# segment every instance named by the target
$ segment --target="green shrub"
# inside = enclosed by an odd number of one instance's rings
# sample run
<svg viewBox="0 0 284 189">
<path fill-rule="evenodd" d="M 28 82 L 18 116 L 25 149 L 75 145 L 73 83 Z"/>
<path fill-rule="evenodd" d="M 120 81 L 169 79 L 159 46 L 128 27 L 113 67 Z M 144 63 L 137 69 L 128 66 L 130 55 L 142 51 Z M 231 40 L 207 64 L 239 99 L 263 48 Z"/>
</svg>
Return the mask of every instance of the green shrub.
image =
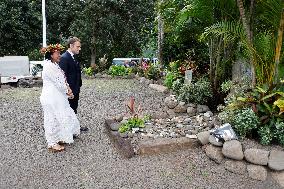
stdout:
<svg viewBox="0 0 284 189">
<path fill-rule="evenodd" d="M 212 94 L 210 82 L 209 83 L 206 79 L 202 78 L 203 79 L 199 79 L 196 83 L 188 84 L 183 85 L 179 91 L 180 93 L 178 97 L 179 100 L 187 103 L 206 104 L 208 101 L 212 96 Z"/>
<path fill-rule="evenodd" d="M 165 86 L 169 88 L 170 90 L 172 87 L 173 83 L 176 79 L 176 78 L 174 74 L 175 73 L 169 72 L 167 72 L 166 77 L 164 82 Z"/>
<path fill-rule="evenodd" d="M 270 144 L 273 139 L 274 134 L 273 131 L 273 129 L 268 125 L 264 125 L 266 126 L 261 127 L 258 129 L 258 133 L 260 138 L 260 143 L 264 145 L 266 145 Z"/>
<path fill-rule="evenodd" d="M 82 70 L 84 74 L 88 76 L 92 76 L 94 73 L 94 69 L 92 67 L 86 68 L 86 67 L 82 69 L 84 70 Z"/>
<path fill-rule="evenodd" d="M 109 68 L 108 72 L 110 75 L 115 76 L 123 76 L 128 75 L 129 71 L 130 70 L 125 67 L 126 66 L 120 65 L 113 65 Z"/>
<path fill-rule="evenodd" d="M 275 137 L 279 144 L 282 144 L 280 145 L 284 146 L 284 123 L 282 120 L 281 122 L 277 122 L 275 125 Z"/>
<path fill-rule="evenodd" d="M 184 84 L 182 79 L 177 79 L 177 80 L 173 82 L 172 87 L 173 90 L 175 94 L 179 95 L 180 91 L 179 93 L 180 89 L 183 87 L 183 83 Z"/>
<path fill-rule="evenodd" d="M 233 82 L 230 80 L 226 81 L 221 84 L 221 91 L 225 93 L 229 92 L 230 90 L 233 86 Z"/>
<path fill-rule="evenodd" d="M 146 78 L 156 80 L 160 78 L 160 72 L 159 68 L 151 64 L 150 65 L 145 71 L 144 74 Z"/>
<path fill-rule="evenodd" d="M 239 110 L 235 111 L 236 114 L 232 116 L 235 116 L 231 119 L 232 121 L 231 123 L 233 127 L 234 128 L 241 138 L 243 138 L 250 134 L 252 130 L 257 128 L 260 123 L 259 119 L 256 114 L 255 114 L 251 108 L 246 108 Z"/>
</svg>

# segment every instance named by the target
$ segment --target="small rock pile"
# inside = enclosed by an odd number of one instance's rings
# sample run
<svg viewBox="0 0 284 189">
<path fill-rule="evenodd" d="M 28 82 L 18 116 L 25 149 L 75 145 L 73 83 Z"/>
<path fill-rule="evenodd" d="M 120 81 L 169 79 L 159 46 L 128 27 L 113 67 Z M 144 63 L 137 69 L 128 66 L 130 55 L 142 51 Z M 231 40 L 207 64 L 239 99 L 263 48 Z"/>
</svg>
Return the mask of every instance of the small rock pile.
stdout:
<svg viewBox="0 0 284 189">
<path fill-rule="evenodd" d="M 122 137 L 129 137 L 133 138 L 138 137 L 154 138 L 152 139 L 161 138 L 176 138 L 183 137 L 196 138 L 196 134 L 203 131 L 208 131 L 218 125 L 220 124 L 216 115 L 215 117 L 208 107 L 209 106 L 201 105 L 187 104 L 183 102 L 178 102 L 173 94 L 165 99 L 166 109 L 167 110 L 159 112 L 152 116 L 152 119 L 146 122 L 144 128 L 133 128 L 131 132 L 119 133 L 118 130 L 121 124 L 126 123 L 129 117 L 118 116 L 114 119 L 119 122 L 114 123 L 110 126 L 112 130 L 118 134 Z"/>
<path fill-rule="evenodd" d="M 245 175 L 247 172 L 249 177 L 258 180 L 264 181 L 267 177 L 267 170 L 266 166 L 268 166 L 271 170 L 276 171 L 284 171 L 284 151 L 276 150 L 267 150 L 255 148 L 248 148 L 244 150 L 243 149 L 242 143 L 236 140 L 225 141 L 224 143 L 220 142 L 217 143 L 212 134 L 211 136 L 209 131 L 205 131 L 197 134 L 197 137 L 201 144 L 204 145 L 203 148 L 207 156 L 214 161 L 219 164 L 224 162 L 225 169 L 234 173 Z"/>
</svg>

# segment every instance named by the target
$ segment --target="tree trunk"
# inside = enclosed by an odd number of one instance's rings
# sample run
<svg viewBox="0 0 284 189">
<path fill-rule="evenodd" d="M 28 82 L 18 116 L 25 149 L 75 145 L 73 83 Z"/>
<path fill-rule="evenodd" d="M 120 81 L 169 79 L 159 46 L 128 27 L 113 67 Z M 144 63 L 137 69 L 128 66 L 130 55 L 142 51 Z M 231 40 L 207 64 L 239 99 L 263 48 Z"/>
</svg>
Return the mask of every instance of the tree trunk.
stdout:
<svg viewBox="0 0 284 189">
<path fill-rule="evenodd" d="M 163 51 L 164 35 L 164 23 L 162 18 L 159 12 L 158 15 L 159 13 L 158 18 L 158 56 L 159 62 L 162 68 L 163 64 L 164 66 L 163 57 Z"/>
<path fill-rule="evenodd" d="M 283 7 L 282 11 L 280 23 L 280 25 L 278 29 L 278 34 L 276 47 L 275 54 L 275 60 L 274 77 L 274 82 L 277 83 L 279 78 L 278 77 L 278 68 L 280 60 L 279 61 L 281 52 L 283 38 L 284 22 L 284 9 Z"/>
<path fill-rule="evenodd" d="M 215 74 L 214 70 L 215 66 L 214 49 L 213 46 L 214 42 L 213 39 L 210 39 L 209 44 L 209 51 L 210 65 L 210 69 L 209 76 L 212 89 L 213 89 L 214 81 L 214 72 Z"/>
<path fill-rule="evenodd" d="M 94 47 L 91 51 L 91 67 L 94 68 L 95 68 L 96 64 L 96 53 L 94 49 Z"/>
<path fill-rule="evenodd" d="M 253 47 L 252 38 L 249 24 L 248 24 L 243 5 L 243 1 L 241 0 L 237 0 L 238 8 L 239 6 L 240 15 L 242 20 L 243 26 L 245 29 L 247 37 L 247 40 L 250 47 L 251 48 Z M 256 76 L 254 62 L 254 57 L 252 57 L 251 56 L 250 61 L 252 76 L 252 87 L 255 87 L 256 83 Z"/>
<path fill-rule="evenodd" d="M 93 35 L 91 41 L 92 48 L 91 49 L 91 66 L 94 70 L 96 66 L 96 49 L 95 38 L 96 40 L 95 34 L 93 29 Z"/>
</svg>

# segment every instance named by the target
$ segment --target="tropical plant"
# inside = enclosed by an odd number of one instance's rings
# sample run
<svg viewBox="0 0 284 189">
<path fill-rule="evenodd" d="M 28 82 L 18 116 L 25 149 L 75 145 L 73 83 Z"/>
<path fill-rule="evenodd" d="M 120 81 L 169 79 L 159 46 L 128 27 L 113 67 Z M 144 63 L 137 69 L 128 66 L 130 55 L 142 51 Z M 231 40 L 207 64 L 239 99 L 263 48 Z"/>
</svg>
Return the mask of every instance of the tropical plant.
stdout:
<svg viewBox="0 0 284 189">
<path fill-rule="evenodd" d="M 256 8 L 256 12 L 261 11 L 268 12 L 275 17 L 273 27 L 268 27 L 266 26 L 264 30 L 260 27 L 251 28 L 251 18 L 250 21 L 245 16 L 243 3 L 241 0 L 237 0 L 242 20 L 242 24 L 238 21 L 234 20 L 230 21 L 223 21 L 216 23 L 209 27 L 207 27 L 203 35 L 207 36 L 211 36 L 215 38 L 221 38 L 229 44 L 237 44 L 239 50 L 237 51 L 250 62 L 252 74 L 252 83 L 254 87 L 257 84 L 262 84 L 267 83 L 272 84 L 275 79 L 279 80 L 276 70 L 278 70 L 279 59 L 281 52 L 282 40 L 281 33 L 283 33 L 284 21 L 283 22 L 284 16 L 280 19 L 281 15 L 284 15 L 284 10 L 281 14 L 281 9 L 284 4 L 276 0 L 268 0 L 257 3 L 252 5 L 252 8 Z M 271 21 L 265 20 L 269 17 L 267 13 L 261 14 L 261 18 L 256 18 L 257 21 L 259 19 L 270 25 L 271 25 Z M 275 23 L 280 23 L 280 27 L 275 27 Z M 255 21 L 254 23 L 259 24 L 260 22 Z M 276 35 L 278 29 L 278 38 Z M 256 32 L 256 35 L 251 35 Z"/>
<path fill-rule="evenodd" d="M 88 76 L 93 76 L 94 74 L 94 69 L 91 67 L 86 68 L 86 67 L 82 69 L 83 73 Z"/>
<path fill-rule="evenodd" d="M 180 89 L 183 87 L 184 83 L 182 79 L 178 79 L 174 81 L 172 85 L 172 88 L 175 94 L 178 95 L 180 94 Z"/>
<path fill-rule="evenodd" d="M 140 118 L 136 117 L 131 117 L 133 118 L 129 118 L 126 123 L 122 124 L 119 128 L 119 132 L 121 133 L 125 133 L 124 132 L 132 130 L 134 128 L 143 128 L 145 127 L 144 122 L 144 120 Z"/>
<path fill-rule="evenodd" d="M 233 127 L 234 128 L 235 128 L 240 137 L 243 138 L 249 135 L 250 134 L 252 134 L 252 131 L 257 128 L 260 123 L 258 116 L 253 112 L 251 108 L 243 108 L 245 109 L 238 110 L 236 111 L 231 123 Z"/>
<path fill-rule="evenodd" d="M 128 75 L 129 71 L 129 69 L 122 65 L 114 65 L 110 66 L 110 67 L 108 71 L 108 75 L 109 74 L 113 76 L 124 76 Z"/>
<path fill-rule="evenodd" d="M 148 68 L 144 70 L 144 74 L 146 78 L 156 80 L 160 78 L 161 77 L 161 73 L 159 68 L 156 66 L 151 64 L 147 67 Z"/>
<path fill-rule="evenodd" d="M 203 78 L 202 78 L 197 81 L 197 82 L 190 84 L 186 84 L 181 87 L 179 91 L 180 95 L 179 93 L 178 99 L 187 103 L 206 104 L 208 101 L 212 96 L 212 92 L 210 82 Z"/>
</svg>

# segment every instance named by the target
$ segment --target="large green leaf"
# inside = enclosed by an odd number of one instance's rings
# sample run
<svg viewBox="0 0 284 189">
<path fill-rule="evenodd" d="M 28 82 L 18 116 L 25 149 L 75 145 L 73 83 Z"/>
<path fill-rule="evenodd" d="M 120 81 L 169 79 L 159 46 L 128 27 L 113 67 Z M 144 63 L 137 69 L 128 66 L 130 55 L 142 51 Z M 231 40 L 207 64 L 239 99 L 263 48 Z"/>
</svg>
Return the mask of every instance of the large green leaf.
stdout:
<svg viewBox="0 0 284 189">
<path fill-rule="evenodd" d="M 274 106 L 275 104 L 278 108 L 279 106 L 280 112 L 279 110 L 279 115 L 283 113 L 284 111 L 284 98 L 281 98 L 277 100 L 274 102 Z"/>
</svg>

